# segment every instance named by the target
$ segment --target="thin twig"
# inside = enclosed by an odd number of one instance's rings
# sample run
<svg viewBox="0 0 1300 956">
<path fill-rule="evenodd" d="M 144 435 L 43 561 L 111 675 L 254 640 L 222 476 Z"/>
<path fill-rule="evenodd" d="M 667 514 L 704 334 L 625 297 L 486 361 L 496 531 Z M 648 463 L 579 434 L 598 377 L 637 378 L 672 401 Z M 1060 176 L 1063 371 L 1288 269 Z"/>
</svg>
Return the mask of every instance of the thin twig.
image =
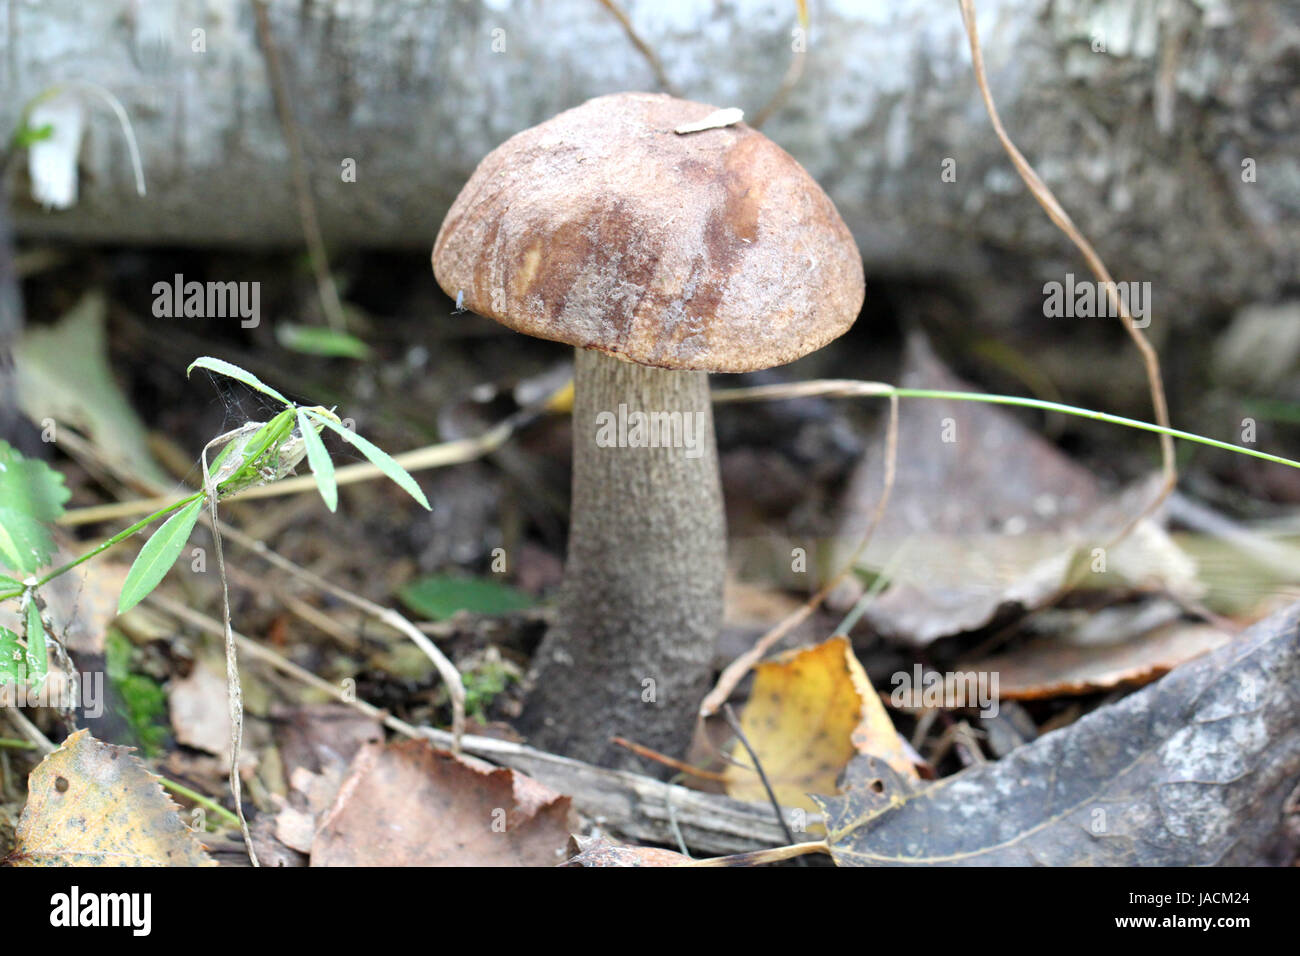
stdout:
<svg viewBox="0 0 1300 956">
<path fill-rule="evenodd" d="M 76 701 L 81 699 L 80 678 L 73 662 L 63 642 L 56 637 L 57 631 L 49 614 L 46 602 L 34 585 L 29 585 L 20 600 L 20 613 L 25 618 L 30 604 L 34 602 L 38 611 L 42 632 L 39 636 L 25 635 L 29 650 L 35 639 L 43 640 L 48 654 L 52 647 L 52 655 L 58 667 L 66 692 L 59 695 L 59 702 L 51 705 L 70 732 L 76 725 Z"/>
<path fill-rule="evenodd" d="M 329 326 L 339 332 L 346 328 L 346 318 L 331 271 L 306 170 L 306 164 L 298 128 L 292 110 L 278 52 L 272 34 L 265 0 L 253 0 L 257 31 L 262 47 L 276 110 L 290 155 L 293 180 L 303 229 L 323 311 Z"/>
<path fill-rule="evenodd" d="M 968 37 L 975 78 L 996 136 L 1021 177 L 1054 224 L 1074 243 L 1107 293 L 1111 306 L 1119 316 L 1142 356 L 1149 384 L 1157 424 L 1167 429 L 1171 426 L 1158 355 L 1143 332 L 1135 324 L 1106 266 L 1087 238 L 1083 235 L 1046 185 L 1006 133 L 990 92 L 978 37 L 973 0 L 959 0 L 963 22 Z M 1156 497 L 1126 527 L 1119 537 L 1123 537 L 1159 507 L 1173 489 L 1177 480 L 1176 460 L 1172 436 L 1162 433 L 1160 439 L 1163 480 Z"/>
<path fill-rule="evenodd" d="M 731 867 L 752 866 L 783 861 L 815 853 L 830 854 L 830 849 L 826 841 L 814 841 L 779 847 L 726 856 L 703 859 L 677 864 L 679 866 L 716 867 Z"/>
<path fill-rule="evenodd" d="M 867 609 L 892 580 L 895 573 L 902 564 L 903 558 L 909 552 L 910 541 L 906 541 L 894 551 L 881 567 L 871 585 L 863 594 L 835 629 L 835 634 L 848 636 Z"/>
<path fill-rule="evenodd" d="M 767 795 L 774 812 L 789 844 L 795 844 L 794 836 L 786 821 L 781 807 L 759 758 L 746 736 L 729 703 L 723 703 L 723 715 L 732 731 L 748 754 L 752 763 L 752 769 L 757 773 Z"/>
<path fill-rule="evenodd" d="M 768 650 L 809 617 L 831 592 L 853 573 L 859 560 L 866 550 L 885 512 L 895 482 L 898 438 L 898 394 L 889 393 L 890 409 L 886 443 L 883 487 L 874 513 L 857 547 L 839 571 L 802 605 L 762 636 L 750 650 L 740 655 L 724 669 L 713 689 L 700 704 L 700 717 L 704 718 L 716 713 L 744 677 Z"/>
<path fill-rule="evenodd" d="M 620 736 L 611 738 L 611 742 L 628 750 L 635 754 L 648 760 L 662 764 L 678 771 L 683 775 L 725 783 L 726 775 L 720 772 L 704 770 L 690 765 Z"/>
<path fill-rule="evenodd" d="M 809 21 L 806 0 L 797 0 L 799 25 L 804 32 L 804 44 L 798 47 L 792 47 L 793 57 L 777 89 L 771 98 L 758 112 L 749 124 L 753 129 L 760 129 L 784 103 L 801 78 L 805 68 L 807 55 L 806 48 L 808 37 Z"/>
<path fill-rule="evenodd" d="M 683 834 L 678 823 L 676 811 L 672 796 L 672 791 L 668 791 L 666 795 L 665 804 L 669 821 L 669 825 L 679 852 L 690 859 L 691 855 Z M 671 783 L 677 783 L 683 775 L 679 774 L 672 779 Z"/>
<path fill-rule="evenodd" d="M 56 95 L 65 88 L 81 90 L 92 93 L 104 101 L 113 113 L 119 124 L 126 142 L 135 180 L 137 195 L 143 198 L 147 193 L 142 163 L 138 146 L 133 127 L 122 103 L 110 90 L 93 82 L 81 80 L 64 82 L 47 92 L 46 97 Z"/>
<path fill-rule="evenodd" d="M 233 634 L 236 643 L 246 656 L 267 663 L 275 669 L 379 721 L 392 730 L 410 737 L 426 737 L 430 734 L 415 727 L 362 700 L 354 698 L 332 683 L 325 680 L 235 630 Z M 146 597 L 145 601 L 172 616 L 208 634 L 223 638 L 224 630 L 219 621 L 182 603 L 155 591 Z"/>
<path fill-rule="evenodd" d="M 379 605 L 326 579 L 280 555 L 262 542 L 224 523 L 220 523 L 220 532 L 232 541 L 251 551 L 274 566 L 360 610 L 364 613 L 406 636 L 431 660 L 443 681 L 452 703 L 453 719 L 453 751 L 458 753 L 465 726 L 465 690 L 461 676 L 454 665 L 428 637 L 397 611 Z"/>
<path fill-rule="evenodd" d="M 239 773 L 243 721 L 242 686 L 238 669 L 237 649 L 232 629 L 229 587 L 224 561 L 222 541 L 222 524 L 218 517 L 218 497 L 217 484 L 209 470 L 207 462 L 207 452 L 212 445 L 222 442 L 226 436 L 221 436 L 204 447 L 201 454 L 202 473 L 212 529 L 214 551 L 221 582 L 223 621 L 223 637 L 225 649 L 228 707 L 231 724 L 230 741 L 231 746 L 230 783 L 240 828 L 252 867 L 260 866 L 242 807 L 242 783 Z"/>
<path fill-rule="evenodd" d="M 23 736 L 29 741 L 43 754 L 52 753 L 57 747 L 23 714 L 17 706 L 5 709 L 10 720 Z"/>
<path fill-rule="evenodd" d="M 290 593 L 280 592 L 276 595 L 289 611 L 302 620 L 331 637 L 348 651 L 356 652 L 362 643 L 356 633 L 313 605 Z M 234 577 L 246 587 L 259 589 L 269 593 L 273 588 L 261 578 L 237 571 Z"/>
<path fill-rule="evenodd" d="M 655 76 L 656 81 L 661 89 L 673 96 L 680 96 L 680 92 L 668 77 L 662 63 L 653 49 L 638 33 L 626 14 L 614 0 L 599 0 L 602 6 L 618 20 L 628 39 L 647 62 Z"/>
<path fill-rule="evenodd" d="M 408 473 L 477 460 L 500 447 L 512 434 L 517 425 L 516 420 L 506 419 L 479 436 L 440 443 L 392 456 Z M 69 510 L 56 521 L 59 525 L 72 526 L 155 512 L 188 496 L 192 492 Z M 224 499 L 227 503 L 313 491 L 318 488 L 313 475 L 308 474 L 248 488 Z M 368 461 L 339 467 L 335 472 L 336 482 L 340 486 L 385 477 L 385 473 Z"/>
<path fill-rule="evenodd" d="M 784 103 L 793 89 L 797 84 L 803 74 L 807 53 L 802 51 L 795 52 L 779 87 L 772 97 L 760 110 L 749 124 L 753 129 L 760 129 Z"/>
</svg>

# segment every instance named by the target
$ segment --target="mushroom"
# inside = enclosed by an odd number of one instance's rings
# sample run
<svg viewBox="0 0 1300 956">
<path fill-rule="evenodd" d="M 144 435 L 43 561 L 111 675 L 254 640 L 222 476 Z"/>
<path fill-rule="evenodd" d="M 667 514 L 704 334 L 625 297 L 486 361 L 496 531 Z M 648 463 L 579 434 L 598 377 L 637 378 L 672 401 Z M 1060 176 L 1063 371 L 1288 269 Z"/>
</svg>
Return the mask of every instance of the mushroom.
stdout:
<svg viewBox="0 0 1300 956">
<path fill-rule="evenodd" d="M 864 298 L 863 268 L 854 240 L 830 200 L 801 166 L 765 136 L 741 123 L 718 125 L 713 107 L 657 94 L 627 93 L 599 97 L 510 138 L 482 161 L 456 199 L 436 237 L 432 266 L 441 287 L 471 310 L 527 334 L 576 347 L 571 518 L 567 562 L 557 618 L 538 651 L 521 727 L 537 746 L 608 766 L 627 765 L 630 757 L 609 740 L 619 734 L 672 756 L 684 753 L 712 675 L 712 658 L 723 611 L 725 524 L 707 379 L 709 372 L 745 372 L 788 363 L 829 343 L 853 324 Z"/>
</svg>

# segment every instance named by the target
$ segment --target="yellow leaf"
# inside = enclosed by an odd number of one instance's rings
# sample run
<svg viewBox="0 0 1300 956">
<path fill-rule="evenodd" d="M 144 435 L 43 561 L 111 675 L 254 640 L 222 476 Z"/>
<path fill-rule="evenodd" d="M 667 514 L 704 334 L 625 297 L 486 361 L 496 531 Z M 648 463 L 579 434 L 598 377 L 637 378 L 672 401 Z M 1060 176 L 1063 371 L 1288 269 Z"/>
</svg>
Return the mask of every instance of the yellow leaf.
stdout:
<svg viewBox="0 0 1300 956">
<path fill-rule="evenodd" d="M 572 412 L 574 393 L 574 384 L 572 379 L 558 389 L 546 400 L 545 407 L 547 411 L 559 414 L 567 414 Z"/>
<path fill-rule="evenodd" d="M 886 761 L 897 773 L 911 780 L 918 776 L 881 702 L 845 636 L 835 636 L 819 645 L 791 651 L 757 665 L 754 685 L 740 724 L 754 749 L 782 806 L 801 807 L 815 813 L 820 811 L 807 794 L 837 794 L 836 779 L 851 758 L 866 753 Z M 742 766 L 729 766 L 725 774 L 728 795 L 746 801 L 766 801 L 766 793 L 744 749 L 738 741 L 732 755 Z"/>
<path fill-rule="evenodd" d="M 157 777 L 128 748 L 105 744 L 80 729 L 41 762 L 29 776 L 28 800 L 17 825 L 15 848 L 7 862 L 19 866 L 208 866 L 215 865 L 179 816 L 177 807 L 164 792 Z"/>
</svg>

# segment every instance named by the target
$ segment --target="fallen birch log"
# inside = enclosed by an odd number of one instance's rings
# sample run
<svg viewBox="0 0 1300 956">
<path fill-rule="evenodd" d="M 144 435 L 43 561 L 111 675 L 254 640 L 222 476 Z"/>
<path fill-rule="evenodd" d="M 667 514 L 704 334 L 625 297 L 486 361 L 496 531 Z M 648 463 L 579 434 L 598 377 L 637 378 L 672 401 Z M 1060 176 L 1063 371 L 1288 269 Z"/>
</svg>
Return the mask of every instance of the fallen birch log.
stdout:
<svg viewBox="0 0 1300 956">
<path fill-rule="evenodd" d="M 1068 0 L 980 0 L 978 18 L 993 93 L 1013 138 L 1122 280 L 1151 281 L 1159 313 L 1173 323 L 1179 307 L 1275 300 L 1292 279 L 1300 250 L 1300 132 L 1285 105 L 1296 84 L 1300 9 L 1293 4 L 1162 4 Z M 764 128 L 823 184 L 859 240 L 869 276 L 933 276 L 978 282 L 1020 274 L 1027 288 L 1081 267 L 1011 169 L 978 102 L 957 5 L 948 0 L 871 3 L 831 0 L 813 5 L 810 31 L 802 33 L 793 3 L 719 6 L 711 0 L 622 0 L 632 27 L 661 60 L 663 76 L 682 95 L 757 115 L 773 98 L 796 49 L 806 49 L 803 75 Z M 303 236 L 284 130 L 278 118 L 251 3 L 240 0 L 179 0 L 173 3 L 54 0 L 38 5 L 14 2 L 0 22 L 0 127 L 7 138 L 40 94 L 64 90 L 41 106 L 75 148 L 67 167 L 75 194 L 64 209 L 42 209 L 25 159 L 11 163 L 5 184 L 20 236 L 136 243 L 299 245 Z M 508 136 L 600 93 L 660 87 L 655 72 L 604 5 L 593 0 L 380 3 L 369 0 L 270 3 L 269 19 L 324 236 L 331 243 L 429 248 L 443 214 L 479 159 Z M 129 147 L 103 91 L 115 96 L 134 129 L 149 192 L 139 197 Z M 972 297 L 978 309 L 998 311 L 992 288 Z"/>
</svg>

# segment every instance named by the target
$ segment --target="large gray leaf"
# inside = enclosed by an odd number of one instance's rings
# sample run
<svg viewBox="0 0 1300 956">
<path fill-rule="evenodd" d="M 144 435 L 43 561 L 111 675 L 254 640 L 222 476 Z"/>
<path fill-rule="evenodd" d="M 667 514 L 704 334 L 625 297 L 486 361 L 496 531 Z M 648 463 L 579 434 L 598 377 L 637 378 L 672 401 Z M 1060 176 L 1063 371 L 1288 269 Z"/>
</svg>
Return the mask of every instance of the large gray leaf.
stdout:
<svg viewBox="0 0 1300 956">
<path fill-rule="evenodd" d="M 1006 606 L 1036 608 L 1060 589 L 1076 556 L 1111 540 L 1154 496 L 1155 485 L 1140 484 L 1125 495 L 1109 495 L 1092 475 L 1001 407 L 943 400 L 906 399 L 901 402 L 896 482 L 887 510 L 861 564 L 872 569 L 890 568 L 890 587 L 866 608 L 865 619 L 878 634 L 921 647 L 939 638 L 983 627 Z M 1142 586 L 1195 598 L 1199 593 L 1194 564 L 1155 522 L 1146 519 L 1106 555 L 1110 575 L 1087 575 L 1086 586 Z M 875 510 L 882 489 L 884 425 L 854 474 L 845 495 L 842 534 L 847 542 L 857 542 Z M 945 367 L 919 332 L 909 336 L 901 379 L 904 386 L 959 391 L 979 391 Z"/>
<path fill-rule="evenodd" d="M 23 412 L 41 428 L 46 417 L 84 431 L 106 460 L 122 470 L 162 483 L 169 479 L 148 451 L 147 432 L 116 382 L 107 347 L 107 304 L 103 295 L 93 291 L 84 296 L 57 324 L 28 328 L 15 350 L 19 402 Z"/>
<path fill-rule="evenodd" d="M 1270 861 L 1283 847 L 1282 804 L 1300 781 L 1300 603 L 1253 626 L 1227 646 L 1175 669 L 1156 683 L 1013 752 L 1002 760 L 964 771 L 916 792 L 908 792 L 881 767 L 857 768 L 843 796 L 817 798 L 825 812 L 832 853 L 839 865 L 1243 865 Z"/>
</svg>

